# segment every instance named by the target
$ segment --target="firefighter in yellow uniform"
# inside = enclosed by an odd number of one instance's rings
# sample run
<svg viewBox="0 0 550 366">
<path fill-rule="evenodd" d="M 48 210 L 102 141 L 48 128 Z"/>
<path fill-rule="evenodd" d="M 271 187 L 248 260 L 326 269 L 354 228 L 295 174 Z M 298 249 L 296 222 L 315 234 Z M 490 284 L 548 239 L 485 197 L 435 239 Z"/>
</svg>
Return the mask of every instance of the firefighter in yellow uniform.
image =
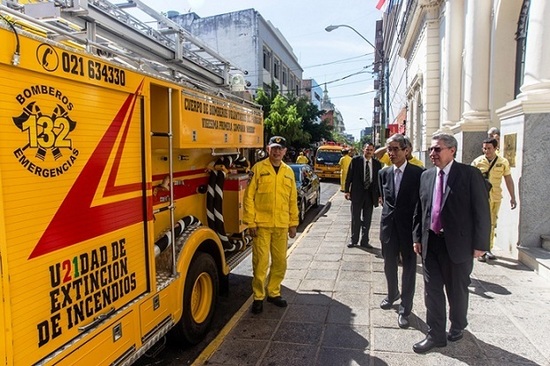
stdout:
<svg viewBox="0 0 550 366">
<path fill-rule="evenodd" d="M 279 307 L 287 307 L 287 302 L 281 296 L 281 286 L 287 267 L 286 257 L 288 241 L 287 235 L 294 239 L 299 221 L 297 198 L 297 191 L 294 172 L 289 166 L 282 161 L 286 153 L 286 140 L 279 136 L 275 136 L 270 139 L 267 148 L 269 157 L 257 163 L 252 168 L 253 175 L 245 192 L 244 203 L 244 221 L 253 237 L 252 252 L 253 276 L 252 284 L 253 298 L 252 312 L 256 314 L 263 311 L 263 300 L 267 297 L 267 301 Z"/>
<path fill-rule="evenodd" d="M 343 155 L 339 161 L 340 170 L 340 174 L 341 192 L 345 192 L 345 183 L 350 164 L 352 159 L 349 155 L 349 150 L 347 149 L 343 149 L 342 151 L 342 155 Z"/>
<path fill-rule="evenodd" d="M 305 156 L 303 152 L 300 152 L 298 158 L 297 156 L 296 163 L 299 164 L 307 164 L 309 163 L 309 159 Z"/>
<path fill-rule="evenodd" d="M 494 241 L 495 229 L 497 224 L 498 214 L 503 196 L 501 186 L 502 178 L 504 178 L 506 186 L 511 198 L 510 201 L 511 209 L 515 209 L 517 205 L 515 195 L 514 181 L 511 175 L 510 166 L 507 159 L 497 154 L 498 141 L 493 138 L 489 138 L 483 141 L 483 154 L 475 159 L 470 165 L 477 167 L 485 176 L 489 170 L 488 178 L 492 186 L 489 194 L 491 221 L 490 250 L 484 255 L 478 258 L 479 261 L 484 262 L 490 259 L 496 258 L 491 251 L 493 247 Z M 497 159 L 491 169 L 489 169 L 494 159 Z"/>
</svg>

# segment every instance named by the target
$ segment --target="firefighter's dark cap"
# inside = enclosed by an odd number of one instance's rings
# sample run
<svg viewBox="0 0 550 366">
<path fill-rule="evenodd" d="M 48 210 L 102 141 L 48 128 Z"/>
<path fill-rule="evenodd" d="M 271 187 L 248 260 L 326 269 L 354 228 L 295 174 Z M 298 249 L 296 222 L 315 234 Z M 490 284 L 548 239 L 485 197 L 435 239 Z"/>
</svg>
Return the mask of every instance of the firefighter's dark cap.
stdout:
<svg viewBox="0 0 550 366">
<path fill-rule="evenodd" d="M 277 146 L 283 148 L 287 147 L 286 146 L 286 139 L 280 136 L 275 136 L 271 137 L 268 143 L 269 148 L 270 147 L 274 147 Z"/>
</svg>

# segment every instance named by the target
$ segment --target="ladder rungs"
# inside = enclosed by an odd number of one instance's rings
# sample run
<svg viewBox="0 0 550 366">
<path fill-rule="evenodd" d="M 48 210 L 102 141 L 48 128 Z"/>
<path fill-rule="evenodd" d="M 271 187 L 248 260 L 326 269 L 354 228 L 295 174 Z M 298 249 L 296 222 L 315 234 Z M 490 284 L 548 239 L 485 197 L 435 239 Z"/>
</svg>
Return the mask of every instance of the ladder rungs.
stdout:
<svg viewBox="0 0 550 366">
<path fill-rule="evenodd" d="M 171 137 L 172 135 L 171 133 L 165 132 L 151 132 L 151 136 L 156 137 Z"/>
</svg>

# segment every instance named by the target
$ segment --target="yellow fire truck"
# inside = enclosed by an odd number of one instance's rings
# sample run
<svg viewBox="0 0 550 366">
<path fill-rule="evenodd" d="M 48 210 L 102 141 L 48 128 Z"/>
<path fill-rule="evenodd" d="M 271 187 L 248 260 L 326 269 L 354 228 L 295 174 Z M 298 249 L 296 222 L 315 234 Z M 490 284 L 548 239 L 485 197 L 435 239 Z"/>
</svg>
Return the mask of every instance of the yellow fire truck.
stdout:
<svg viewBox="0 0 550 366">
<path fill-rule="evenodd" d="M 185 343 L 195 344 L 205 335 L 213 315 L 218 294 L 227 287 L 228 272 L 247 254 L 249 239 L 242 221 L 242 197 L 248 181 L 247 170 L 263 140 L 262 109 L 246 99 L 230 94 L 231 65 L 167 19 L 136 0 L 128 1 L 158 20 L 162 30 L 155 30 L 107 0 L 74 0 L 0 4 L 0 333 L 0 365 L 130 365 L 172 329 Z"/>
<path fill-rule="evenodd" d="M 342 151 L 343 147 L 334 143 L 328 143 L 320 146 L 317 150 L 315 154 L 314 169 L 315 173 L 321 178 L 336 179 L 340 179 L 340 168 L 339 161 L 342 156 Z"/>
</svg>

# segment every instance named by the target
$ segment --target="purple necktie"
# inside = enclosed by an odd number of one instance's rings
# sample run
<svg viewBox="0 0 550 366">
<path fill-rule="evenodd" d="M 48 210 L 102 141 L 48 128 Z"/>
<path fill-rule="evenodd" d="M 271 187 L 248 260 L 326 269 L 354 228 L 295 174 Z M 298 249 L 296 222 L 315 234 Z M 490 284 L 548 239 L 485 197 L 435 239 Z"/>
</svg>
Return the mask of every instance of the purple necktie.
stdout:
<svg viewBox="0 0 550 366">
<path fill-rule="evenodd" d="M 432 213 L 431 222 L 431 230 L 436 233 L 440 233 L 442 229 L 441 216 L 441 210 L 443 201 L 444 181 L 444 171 L 440 169 L 437 179 L 436 184 L 436 188 L 433 201 Z"/>
<path fill-rule="evenodd" d="M 395 169 L 394 173 L 395 177 L 395 181 L 394 183 L 395 187 L 394 191 L 395 193 L 395 197 L 397 197 L 400 187 L 402 175 L 402 173 L 400 169 Z"/>
</svg>

